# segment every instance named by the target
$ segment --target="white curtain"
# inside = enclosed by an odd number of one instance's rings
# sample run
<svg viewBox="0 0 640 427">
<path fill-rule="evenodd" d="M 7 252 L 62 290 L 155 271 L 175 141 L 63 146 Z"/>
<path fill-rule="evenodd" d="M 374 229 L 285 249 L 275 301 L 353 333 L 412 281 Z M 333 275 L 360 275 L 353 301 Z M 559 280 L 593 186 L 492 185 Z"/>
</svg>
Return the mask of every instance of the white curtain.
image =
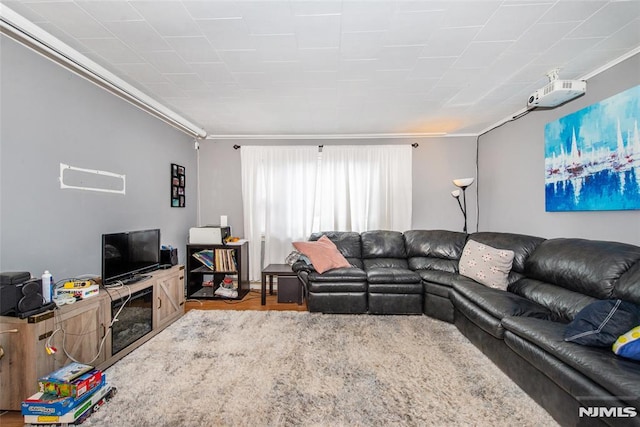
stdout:
<svg viewBox="0 0 640 427">
<path fill-rule="evenodd" d="M 241 167 L 245 238 L 249 240 L 249 272 L 250 280 L 259 280 L 261 276 L 261 242 L 264 235 L 264 266 L 273 263 L 284 263 L 284 259 L 292 250 L 291 241 L 306 240 L 311 232 L 313 222 L 318 159 L 318 147 L 312 146 L 241 146 Z"/>
<path fill-rule="evenodd" d="M 348 231 L 386 230 L 405 231 L 411 229 L 412 211 L 412 147 L 408 145 L 374 145 L 372 146 L 324 146 L 321 160 L 315 229 L 317 231 L 333 230 Z"/>
<path fill-rule="evenodd" d="M 272 263 L 283 263 L 286 257 L 292 250 L 291 241 L 306 240 L 313 231 L 349 231 L 386 230 L 405 231 L 411 229 L 412 209 L 412 149 L 410 145 L 374 145 L 370 146 L 324 146 L 320 154 L 317 146 L 241 146 L 241 164 L 245 238 L 249 240 L 250 280 L 260 280 L 262 267 Z M 264 261 L 261 260 L 263 235 L 264 239 Z"/>
</svg>

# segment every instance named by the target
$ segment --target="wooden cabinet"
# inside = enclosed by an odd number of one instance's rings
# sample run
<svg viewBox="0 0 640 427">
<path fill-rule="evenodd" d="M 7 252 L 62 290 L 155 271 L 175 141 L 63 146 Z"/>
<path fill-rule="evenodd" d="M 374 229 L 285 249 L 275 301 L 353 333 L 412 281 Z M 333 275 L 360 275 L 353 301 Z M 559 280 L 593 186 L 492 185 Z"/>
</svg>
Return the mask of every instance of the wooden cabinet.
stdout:
<svg viewBox="0 0 640 427">
<path fill-rule="evenodd" d="M 54 320 L 53 311 L 36 316 L 39 321 L 29 324 L 27 319 L 0 316 L 0 344 L 5 354 L 0 360 L 0 410 L 20 410 L 21 401 L 36 392 L 38 378 L 45 375 L 54 370 L 54 358 L 47 354 L 45 347 L 48 339 L 54 331 Z"/>
<path fill-rule="evenodd" d="M 249 272 L 249 262 L 248 241 L 242 241 L 237 243 L 217 244 L 193 244 L 187 245 L 187 269 L 186 290 L 187 298 L 196 299 L 200 298 L 207 299 L 215 298 L 232 299 L 241 299 L 250 291 Z M 216 289 L 221 285 L 226 276 L 237 282 L 237 297 L 230 298 L 225 296 L 220 296 L 215 294 Z"/>
<path fill-rule="evenodd" d="M 150 273 L 148 279 L 121 288 L 101 289 L 99 295 L 60 308 L 24 319 L 0 316 L 0 344 L 5 354 L 0 360 L 0 410 L 20 410 L 21 401 L 37 391 L 37 379 L 74 360 L 105 369 L 144 343 L 184 314 L 184 266 L 178 265 L 166 270 L 160 270 Z M 151 331 L 114 354 L 110 327 L 112 320 L 112 302 L 137 292 L 143 292 L 150 289 Z M 45 349 L 48 344 L 58 349 L 55 354 L 49 355 Z"/>
<path fill-rule="evenodd" d="M 158 277 L 154 285 L 153 295 L 155 307 L 154 306 L 153 328 L 154 330 L 163 328 L 177 319 L 184 313 L 184 304 L 185 300 L 184 293 L 184 269 L 180 268 L 179 274 L 167 274 Z"/>
<path fill-rule="evenodd" d="M 107 357 L 103 340 L 106 334 L 105 305 L 99 295 L 80 302 L 63 306 L 56 313 L 53 335 L 49 341 L 58 351 L 52 356 L 54 360 L 54 369 L 60 368 L 74 361 L 96 366 L 104 362 Z"/>
</svg>

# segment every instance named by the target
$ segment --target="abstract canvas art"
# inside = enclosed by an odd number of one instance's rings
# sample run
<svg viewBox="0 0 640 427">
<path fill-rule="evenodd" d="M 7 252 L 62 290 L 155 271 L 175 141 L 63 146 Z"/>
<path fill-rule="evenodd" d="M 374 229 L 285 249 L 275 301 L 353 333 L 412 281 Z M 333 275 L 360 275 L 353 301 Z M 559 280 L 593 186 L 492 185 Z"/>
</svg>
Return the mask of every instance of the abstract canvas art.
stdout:
<svg viewBox="0 0 640 427">
<path fill-rule="evenodd" d="M 640 137 L 638 129 L 638 122 L 640 118 L 640 85 L 625 91 L 549 123 L 545 126 L 545 203 L 547 212 L 569 211 L 631 210 L 640 208 Z"/>
</svg>

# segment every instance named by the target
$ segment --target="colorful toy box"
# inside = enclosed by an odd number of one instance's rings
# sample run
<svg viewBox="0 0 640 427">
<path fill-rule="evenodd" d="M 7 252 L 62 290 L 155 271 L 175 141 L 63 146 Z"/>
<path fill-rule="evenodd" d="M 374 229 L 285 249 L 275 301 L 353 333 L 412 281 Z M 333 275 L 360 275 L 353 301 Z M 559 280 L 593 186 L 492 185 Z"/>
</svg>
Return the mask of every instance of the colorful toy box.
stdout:
<svg viewBox="0 0 640 427">
<path fill-rule="evenodd" d="M 38 392 L 21 403 L 21 408 L 22 415 L 36 415 L 59 416 L 65 415 L 75 408 L 81 405 L 95 393 L 95 391 L 104 385 L 106 381 L 106 375 L 102 374 L 99 385 L 90 392 L 86 393 L 79 398 L 69 397 L 60 397 L 53 393 L 48 393 Z"/>
<path fill-rule="evenodd" d="M 94 369 L 70 381 L 62 381 L 50 376 L 40 378 L 38 382 L 39 386 L 39 391 L 43 393 L 53 393 L 60 397 L 71 397 L 78 398 L 100 385 L 102 377 L 102 371 Z"/>
<path fill-rule="evenodd" d="M 64 415 L 24 415 L 24 423 L 32 425 L 45 424 L 63 424 L 80 423 L 89 416 L 107 400 L 111 398 L 115 391 L 109 384 L 105 384 L 99 388 L 94 390 L 76 407 L 69 410 Z"/>
</svg>

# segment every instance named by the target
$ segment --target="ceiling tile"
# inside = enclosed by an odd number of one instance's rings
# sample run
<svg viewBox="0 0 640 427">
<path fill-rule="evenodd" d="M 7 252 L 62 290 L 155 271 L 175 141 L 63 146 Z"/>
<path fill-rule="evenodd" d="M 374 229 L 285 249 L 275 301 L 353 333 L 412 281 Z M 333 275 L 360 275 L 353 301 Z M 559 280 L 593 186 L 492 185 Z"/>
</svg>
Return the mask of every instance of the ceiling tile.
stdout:
<svg viewBox="0 0 640 427">
<path fill-rule="evenodd" d="M 393 2 L 369 1 L 348 0 L 343 2 L 342 19 L 342 31 L 350 32 L 357 31 L 375 31 L 386 30 L 389 28 L 395 7 Z"/>
<path fill-rule="evenodd" d="M 74 37 L 83 38 L 111 37 L 111 34 L 91 16 L 74 3 L 33 3 L 28 6 L 41 16 L 53 24 L 64 29 L 64 31 Z"/>
<path fill-rule="evenodd" d="M 136 9 L 161 36 L 197 36 L 202 35 L 191 16 L 181 2 L 155 1 L 133 1 L 131 3 Z"/>
<path fill-rule="evenodd" d="M 123 64 L 118 64 L 117 69 L 135 81 L 140 82 L 145 85 L 156 83 L 166 83 L 167 79 L 149 63 L 121 63 Z"/>
<path fill-rule="evenodd" d="M 316 70 L 332 70 L 337 71 L 341 59 L 339 48 L 319 48 L 315 49 L 300 49 L 299 54 L 301 62 L 302 68 L 309 71 Z"/>
<path fill-rule="evenodd" d="M 145 21 L 117 21 L 113 22 L 105 22 L 107 29 L 127 45 L 135 49 L 142 51 L 167 50 L 171 48 L 156 31 Z"/>
<path fill-rule="evenodd" d="M 416 65 L 410 78 L 415 79 L 420 79 L 425 78 L 429 79 L 434 78 L 440 78 L 444 75 L 454 62 L 457 59 L 453 57 L 444 57 L 442 58 L 420 58 L 416 61 Z"/>
<path fill-rule="evenodd" d="M 461 56 L 457 59 L 453 65 L 453 68 L 482 68 L 490 66 L 502 53 L 512 45 L 512 42 L 506 41 L 501 42 L 472 42 Z"/>
<path fill-rule="evenodd" d="M 241 18 L 242 16 L 241 9 L 239 3 L 234 1 L 217 1 L 187 0 L 182 3 L 193 19 L 203 20 L 227 18 Z"/>
<path fill-rule="evenodd" d="M 345 59 L 364 59 L 377 58 L 380 52 L 383 38 L 386 33 L 383 31 L 370 31 L 368 32 L 343 32 L 341 35 L 341 44 L 340 42 L 341 56 Z"/>
<path fill-rule="evenodd" d="M 584 38 L 580 39 L 565 39 L 561 40 L 539 55 L 536 61 L 539 63 L 552 65 L 555 67 L 562 67 L 572 59 L 600 42 L 603 38 Z"/>
<path fill-rule="evenodd" d="M 615 1 L 608 4 L 599 10 L 585 21 L 567 36 L 571 38 L 606 37 L 628 23 L 640 16 L 640 2 L 636 1 Z"/>
<path fill-rule="evenodd" d="M 538 53 L 546 50 L 555 44 L 559 40 L 574 29 L 580 23 L 574 22 L 555 22 L 551 23 L 537 23 L 528 29 L 513 45 L 509 51 L 519 52 Z"/>
<path fill-rule="evenodd" d="M 234 81 L 232 74 L 224 63 L 194 63 L 189 66 L 198 74 L 203 81 L 208 82 L 219 83 L 223 82 L 226 83 Z"/>
<path fill-rule="evenodd" d="M 133 50 L 127 46 L 120 40 L 116 38 L 94 38 L 90 39 L 79 39 L 85 46 L 103 58 L 110 63 L 118 64 L 121 63 L 128 63 L 143 62 L 143 59 Z"/>
<path fill-rule="evenodd" d="M 294 15 L 318 15 L 337 14 L 341 14 L 342 10 L 342 0 L 292 0 L 291 5 L 292 11 Z"/>
<path fill-rule="evenodd" d="M 218 62 L 222 61 L 209 42 L 208 39 L 203 36 L 196 37 L 165 37 L 165 41 L 188 63 L 207 62 Z"/>
<path fill-rule="evenodd" d="M 209 40 L 214 48 L 219 49 L 251 49 L 255 48 L 255 39 L 250 34 L 245 22 L 242 18 L 231 18 L 227 19 L 218 19 L 196 20 L 196 22 L 202 32 Z"/>
<path fill-rule="evenodd" d="M 250 34 L 291 34 L 295 31 L 292 11 L 289 2 L 242 1 L 238 3 L 241 9 L 243 18 L 247 25 Z"/>
<path fill-rule="evenodd" d="M 512 41 L 517 40 L 522 32 L 528 28 L 533 24 L 550 8 L 550 4 L 532 4 L 524 3 L 510 6 L 503 6 L 499 7 L 476 37 L 475 41 L 501 41 L 499 40 Z"/>
<path fill-rule="evenodd" d="M 437 30 L 443 15 L 443 11 L 427 11 L 399 12 L 394 14 L 384 39 L 386 45 L 406 45 L 413 44 L 424 45 L 429 39 L 432 33 Z"/>
<path fill-rule="evenodd" d="M 572 22 L 582 22 L 606 4 L 606 1 L 590 0 L 592 1 L 558 1 L 540 18 L 539 23 Z"/>
<path fill-rule="evenodd" d="M 596 50 L 614 50 L 625 49 L 630 50 L 638 47 L 640 36 L 640 18 L 636 18 L 636 19 L 612 34 L 594 47 Z"/>
<path fill-rule="evenodd" d="M 93 0 L 89 1 L 79 1 L 78 5 L 97 20 L 101 22 L 114 21 L 122 21 L 143 20 L 143 18 L 130 3 L 122 1 L 108 1 Z"/>
<path fill-rule="evenodd" d="M 191 73 L 193 71 L 179 55 L 174 51 L 152 51 L 150 52 L 144 52 L 143 54 L 145 58 L 151 64 L 162 74 L 175 73 Z"/>
<path fill-rule="evenodd" d="M 259 71 L 261 62 L 258 54 L 256 50 L 220 50 L 218 53 L 227 66 L 230 72 L 254 72 Z"/>
<path fill-rule="evenodd" d="M 265 61 L 289 61 L 298 59 L 298 55 L 297 40 L 294 34 L 274 34 L 270 35 L 253 35 L 254 43 L 262 60 Z"/>
<path fill-rule="evenodd" d="M 339 15 L 318 15 L 314 16 L 295 16 L 295 31 L 298 38 L 298 44 L 299 48 L 336 48 L 340 46 L 341 24 L 341 20 Z"/>
<path fill-rule="evenodd" d="M 378 57 L 379 61 L 379 69 L 406 69 L 413 68 L 417 62 L 423 47 L 418 45 L 419 46 L 386 46 L 381 49 Z"/>
<path fill-rule="evenodd" d="M 480 26 L 485 25 L 486 23 L 496 11 L 500 5 L 502 1 L 483 1 L 470 0 L 466 1 L 448 1 L 442 21 L 442 27 L 452 27 L 457 28 L 461 27 Z"/>
<path fill-rule="evenodd" d="M 165 74 L 165 77 L 171 82 L 179 89 L 184 90 L 198 90 L 202 91 L 206 87 L 204 82 L 200 79 L 198 75 L 194 73 L 190 74 Z"/>
<path fill-rule="evenodd" d="M 455 28 L 449 27 L 436 30 L 425 45 L 420 54 L 421 57 L 457 56 L 463 53 L 467 47 L 473 40 L 481 27 L 461 27 Z"/>
</svg>

